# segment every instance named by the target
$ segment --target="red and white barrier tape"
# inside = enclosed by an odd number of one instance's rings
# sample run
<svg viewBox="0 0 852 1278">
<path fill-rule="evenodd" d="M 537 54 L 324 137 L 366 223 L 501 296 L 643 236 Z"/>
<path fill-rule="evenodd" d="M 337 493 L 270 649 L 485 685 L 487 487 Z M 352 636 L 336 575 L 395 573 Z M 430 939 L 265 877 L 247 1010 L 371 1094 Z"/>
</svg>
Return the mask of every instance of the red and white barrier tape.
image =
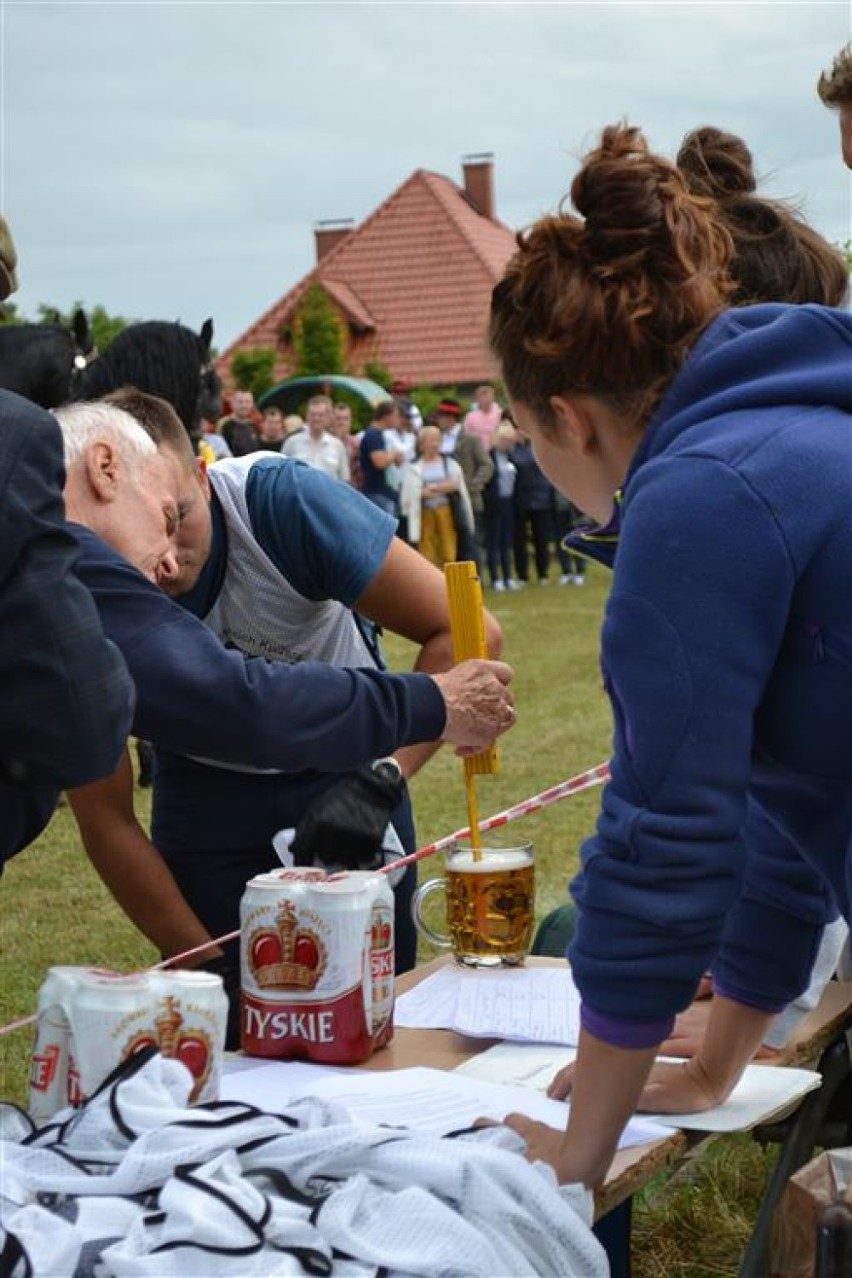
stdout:
<svg viewBox="0 0 852 1278">
<path fill-rule="evenodd" d="M 477 827 L 481 833 L 486 833 L 545 808 L 567 797 L 605 783 L 610 777 L 608 761 L 568 779 L 479 822 Z M 424 846 L 408 856 L 393 861 L 380 872 L 394 870 L 445 850 L 470 834 L 470 827 L 462 827 L 454 832 Z M 238 929 L 167 958 L 145 970 L 150 971 L 166 969 L 238 937 Z M 0 1027 L 0 1037 L 35 1023 L 37 1016 L 30 1015 Z"/>
</svg>

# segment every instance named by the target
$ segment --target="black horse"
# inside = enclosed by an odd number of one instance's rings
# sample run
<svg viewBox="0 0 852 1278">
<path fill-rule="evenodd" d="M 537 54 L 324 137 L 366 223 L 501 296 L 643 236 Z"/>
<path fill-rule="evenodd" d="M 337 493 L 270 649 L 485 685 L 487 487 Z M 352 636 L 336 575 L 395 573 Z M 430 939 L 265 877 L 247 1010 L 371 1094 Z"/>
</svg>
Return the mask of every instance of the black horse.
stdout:
<svg viewBox="0 0 852 1278">
<path fill-rule="evenodd" d="M 216 420 L 221 410 L 221 382 L 210 361 L 210 348 L 213 332 L 213 319 L 207 319 L 199 334 L 179 323 L 160 321 L 145 321 L 128 326 L 89 364 L 74 378 L 70 396 L 74 400 L 94 400 L 127 385 L 167 400 L 175 409 L 193 440 L 198 439 L 201 417 Z"/>
<path fill-rule="evenodd" d="M 12 391 L 48 409 L 57 407 L 68 401 L 74 379 L 85 367 L 94 349 L 94 345 L 87 318 L 81 309 L 74 312 L 71 330 L 56 322 L 19 324 L 9 323 L 0 325 L 0 387 Z"/>
</svg>

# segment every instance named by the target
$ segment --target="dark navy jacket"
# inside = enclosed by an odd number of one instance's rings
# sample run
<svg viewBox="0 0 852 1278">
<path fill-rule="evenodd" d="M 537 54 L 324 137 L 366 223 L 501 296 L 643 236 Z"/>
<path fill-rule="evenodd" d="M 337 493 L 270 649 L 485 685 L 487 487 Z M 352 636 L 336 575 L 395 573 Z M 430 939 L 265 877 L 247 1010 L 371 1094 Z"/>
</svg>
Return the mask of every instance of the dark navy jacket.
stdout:
<svg viewBox="0 0 852 1278">
<path fill-rule="evenodd" d="M 65 524 L 63 499 L 64 473 L 62 437 L 56 420 L 39 407 L 9 392 L 0 391 L 0 708 L 0 864 L 34 839 L 49 819 L 61 789 L 91 782 L 114 772 L 130 728 L 134 688 L 118 651 L 104 636 L 93 601 L 73 572 L 79 548 Z"/>
<path fill-rule="evenodd" d="M 582 868 L 573 886 L 582 916 L 570 956 L 590 1031 L 611 1042 L 660 1041 L 676 1012 L 688 1005 L 701 972 L 712 966 L 717 987 L 741 1003 L 776 1012 L 804 989 L 823 923 L 840 910 L 850 918 L 852 875 L 852 315 L 817 307 L 762 306 L 726 313 L 710 326 L 673 382 L 644 436 L 624 485 L 618 545 L 602 636 L 602 668 L 614 715 L 612 780 L 604 792 L 596 834 L 582 849 Z"/>
</svg>

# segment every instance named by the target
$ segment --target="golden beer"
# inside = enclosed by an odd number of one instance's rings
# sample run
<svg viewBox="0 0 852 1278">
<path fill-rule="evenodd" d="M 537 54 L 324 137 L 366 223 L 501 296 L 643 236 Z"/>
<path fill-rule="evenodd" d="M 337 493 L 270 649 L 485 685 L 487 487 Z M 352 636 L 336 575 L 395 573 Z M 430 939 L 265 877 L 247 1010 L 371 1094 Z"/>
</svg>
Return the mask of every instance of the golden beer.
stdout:
<svg viewBox="0 0 852 1278">
<path fill-rule="evenodd" d="M 475 966 L 522 963 L 529 951 L 534 927 L 534 870 L 531 844 L 512 848 L 483 848 L 478 860 L 468 846 L 454 847 L 446 856 L 445 879 L 428 882 L 417 892 L 414 903 L 414 918 L 419 930 L 435 944 L 451 949 L 459 962 Z M 420 911 L 420 901 L 438 887 L 444 889 L 446 901 L 447 937 L 434 932 L 424 924 Z"/>
</svg>

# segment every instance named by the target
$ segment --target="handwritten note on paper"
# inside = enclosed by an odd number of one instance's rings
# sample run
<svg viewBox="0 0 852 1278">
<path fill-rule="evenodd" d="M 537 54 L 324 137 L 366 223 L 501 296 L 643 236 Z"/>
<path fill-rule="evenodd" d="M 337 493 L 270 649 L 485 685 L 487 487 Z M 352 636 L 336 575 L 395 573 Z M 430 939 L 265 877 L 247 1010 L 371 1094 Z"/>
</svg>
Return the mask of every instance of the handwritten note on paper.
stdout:
<svg viewBox="0 0 852 1278">
<path fill-rule="evenodd" d="M 570 972 L 567 968 L 521 969 L 492 973 L 477 973 L 475 981 L 463 982 L 459 989 L 453 1028 L 460 1033 L 476 1037 L 490 1037 L 534 1043 L 576 1045 L 579 1037 L 580 998 Z"/>
<path fill-rule="evenodd" d="M 415 1028 L 448 1028 L 469 1036 L 500 1038 L 525 1042 L 576 1045 L 579 1033 L 579 996 L 568 968 L 527 968 L 488 970 L 472 970 L 448 965 L 432 975 L 398 998 L 394 1018 L 396 1026 Z"/>
<path fill-rule="evenodd" d="M 412 1028 L 451 1029 L 454 1021 L 458 991 L 461 979 L 465 974 L 462 970 L 453 966 L 447 966 L 439 969 L 428 977 L 420 981 L 411 989 L 397 997 L 394 1010 L 394 1023 L 397 1027 Z"/>
</svg>

